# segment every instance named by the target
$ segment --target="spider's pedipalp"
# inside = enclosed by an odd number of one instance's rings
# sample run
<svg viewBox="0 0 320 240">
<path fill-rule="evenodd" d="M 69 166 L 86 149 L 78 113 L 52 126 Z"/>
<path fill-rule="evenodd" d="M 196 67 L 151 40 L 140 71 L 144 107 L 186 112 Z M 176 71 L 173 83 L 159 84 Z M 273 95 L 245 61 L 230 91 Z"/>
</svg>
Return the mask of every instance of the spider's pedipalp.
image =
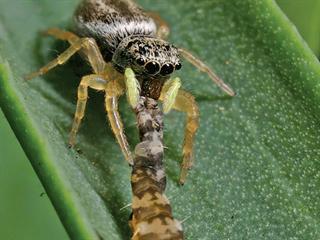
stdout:
<svg viewBox="0 0 320 240">
<path fill-rule="evenodd" d="M 128 101 L 132 108 L 135 108 L 138 102 L 140 94 L 140 85 L 134 74 L 133 70 L 130 68 L 126 68 L 125 73 L 125 78 L 127 95 Z"/>
<path fill-rule="evenodd" d="M 168 80 L 164 85 L 161 94 L 163 94 L 162 99 L 163 97 L 163 111 L 165 114 L 169 112 L 172 108 L 176 100 L 176 97 L 181 86 L 181 80 L 178 78 Z"/>
</svg>

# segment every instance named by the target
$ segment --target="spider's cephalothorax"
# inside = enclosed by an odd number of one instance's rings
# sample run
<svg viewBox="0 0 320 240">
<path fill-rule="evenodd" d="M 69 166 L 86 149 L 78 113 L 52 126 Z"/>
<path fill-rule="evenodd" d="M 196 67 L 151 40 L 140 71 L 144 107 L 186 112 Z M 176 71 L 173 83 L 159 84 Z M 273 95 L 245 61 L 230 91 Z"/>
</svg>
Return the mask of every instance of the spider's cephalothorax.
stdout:
<svg viewBox="0 0 320 240">
<path fill-rule="evenodd" d="M 134 72 L 141 86 L 141 95 L 157 99 L 160 97 L 161 92 L 163 85 L 173 71 L 181 68 L 178 49 L 159 37 L 156 21 L 131 0 L 84 0 L 77 9 L 74 20 L 76 30 L 79 35 L 94 38 L 98 45 L 105 61 L 109 62 L 111 61 L 113 65 L 120 73 L 124 73 L 126 68 L 131 68 Z"/>
<path fill-rule="evenodd" d="M 124 39 L 118 46 L 114 54 L 113 55 L 112 62 L 114 66 L 118 71 L 123 72 L 127 68 L 131 68 L 134 72 L 138 81 L 139 81 L 141 88 L 141 95 L 155 99 L 159 99 L 163 85 L 169 78 L 173 71 L 181 69 L 181 64 L 178 49 L 174 46 L 165 41 L 160 39 L 142 36 L 132 36 Z"/>
<path fill-rule="evenodd" d="M 153 79 L 160 78 L 168 78 L 171 73 L 175 70 L 179 70 L 181 68 L 181 64 L 178 49 L 174 46 L 163 40 L 155 38 L 139 36 L 126 37 L 121 43 L 120 43 L 113 56 L 112 61 L 116 68 L 123 72 L 125 68 L 129 67 L 133 69 L 138 79 L 153 78 Z"/>
</svg>

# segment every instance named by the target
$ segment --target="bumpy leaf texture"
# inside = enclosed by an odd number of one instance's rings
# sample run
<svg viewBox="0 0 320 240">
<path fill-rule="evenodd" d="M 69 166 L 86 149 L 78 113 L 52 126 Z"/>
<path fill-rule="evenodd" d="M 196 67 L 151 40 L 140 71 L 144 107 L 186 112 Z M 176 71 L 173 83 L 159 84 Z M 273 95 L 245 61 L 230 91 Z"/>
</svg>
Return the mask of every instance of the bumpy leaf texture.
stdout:
<svg viewBox="0 0 320 240">
<path fill-rule="evenodd" d="M 319 144 L 320 68 L 317 60 L 273 1 L 269 0 L 240 0 L 163 1 L 141 0 L 140 4 L 151 10 L 157 11 L 172 25 L 170 41 L 190 50 L 203 59 L 227 82 L 238 92 L 235 98 L 226 97 L 207 77 L 186 63 L 178 74 L 182 80 L 184 88 L 194 93 L 199 104 L 201 115 L 201 126 L 197 135 L 195 147 L 195 165 L 184 187 L 177 186 L 185 115 L 175 112 L 168 113 L 165 120 L 166 167 L 168 178 L 167 192 L 177 219 L 189 218 L 183 223 L 187 239 L 320 239 L 320 203 Z M 67 146 L 67 140 L 72 121 L 76 100 L 76 90 L 81 74 L 71 63 L 61 66 L 43 77 L 27 82 L 22 79 L 23 75 L 43 65 L 68 46 L 51 39 L 41 37 L 37 31 L 52 27 L 68 28 L 77 0 L 61 1 L 42 0 L 17 1 L 1 0 L 0 6 L 0 53 L 2 57 L 0 68 L 0 104 L 45 188 L 70 236 L 76 239 L 129 239 L 130 232 L 127 222 L 131 209 L 119 210 L 131 200 L 130 170 L 123 157 L 105 118 L 102 93 L 91 91 L 85 119 L 79 132 L 77 149 L 71 151 Z M 120 105 L 127 135 L 132 146 L 138 141 L 134 115 L 124 98 Z"/>
</svg>

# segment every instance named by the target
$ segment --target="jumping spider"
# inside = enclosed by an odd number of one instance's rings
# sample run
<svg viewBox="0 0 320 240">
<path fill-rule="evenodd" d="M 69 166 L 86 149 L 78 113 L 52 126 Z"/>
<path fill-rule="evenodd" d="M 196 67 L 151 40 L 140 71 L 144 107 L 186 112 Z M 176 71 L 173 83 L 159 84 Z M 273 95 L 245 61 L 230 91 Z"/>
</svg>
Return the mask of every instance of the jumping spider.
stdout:
<svg viewBox="0 0 320 240">
<path fill-rule="evenodd" d="M 45 33 L 58 39 L 70 42 L 70 47 L 55 59 L 37 71 L 25 77 L 29 79 L 44 74 L 56 66 L 64 63 L 78 51 L 85 57 L 93 69 L 93 74 L 82 77 L 78 90 L 78 100 L 75 115 L 69 140 L 69 144 L 73 147 L 80 123 L 84 115 L 88 94 L 88 87 L 105 91 L 105 105 L 111 127 L 127 161 L 132 165 L 132 156 L 124 133 L 123 126 L 118 111 L 118 98 L 126 92 L 130 105 L 135 108 L 140 95 L 163 101 L 163 110 L 166 114 L 172 108 L 188 113 L 186 123 L 180 179 L 180 183 L 184 183 L 188 170 L 193 165 L 192 152 L 194 137 L 199 124 L 199 112 L 194 97 L 186 91 L 180 89 L 181 83 L 179 78 L 170 79 L 170 74 L 181 68 L 180 55 L 201 71 L 205 72 L 217 85 L 229 95 L 234 96 L 234 91 L 220 79 L 214 73 L 209 67 L 186 50 L 176 47 L 165 40 L 169 34 L 169 27 L 156 13 L 146 12 L 131 0 L 83 0 L 74 14 L 74 32 L 65 31 L 55 28 L 48 29 Z"/>
</svg>

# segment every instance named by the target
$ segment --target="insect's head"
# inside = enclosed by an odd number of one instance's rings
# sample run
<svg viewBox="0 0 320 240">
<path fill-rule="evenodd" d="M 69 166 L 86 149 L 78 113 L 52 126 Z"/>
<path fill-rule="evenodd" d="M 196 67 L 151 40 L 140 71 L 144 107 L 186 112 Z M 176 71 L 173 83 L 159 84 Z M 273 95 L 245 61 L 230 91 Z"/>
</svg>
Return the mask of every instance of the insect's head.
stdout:
<svg viewBox="0 0 320 240">
<path fill-rule="evenodd" d="M 181 63 L 178 50 L 176 47 L 163 40 L 159 39 L 141 36 L 133 36 L 125 39 L 120 43 L 113 56 L 112 60 L 114 65 L 122 70 L 128 67 L 132 68 L 136 75 L 145 76 L 150 76 L 155 78 L 160 77 L 166 77 L 170 75 L 173 71 L 178 70 L 182 67 Z"/>
</svg>

